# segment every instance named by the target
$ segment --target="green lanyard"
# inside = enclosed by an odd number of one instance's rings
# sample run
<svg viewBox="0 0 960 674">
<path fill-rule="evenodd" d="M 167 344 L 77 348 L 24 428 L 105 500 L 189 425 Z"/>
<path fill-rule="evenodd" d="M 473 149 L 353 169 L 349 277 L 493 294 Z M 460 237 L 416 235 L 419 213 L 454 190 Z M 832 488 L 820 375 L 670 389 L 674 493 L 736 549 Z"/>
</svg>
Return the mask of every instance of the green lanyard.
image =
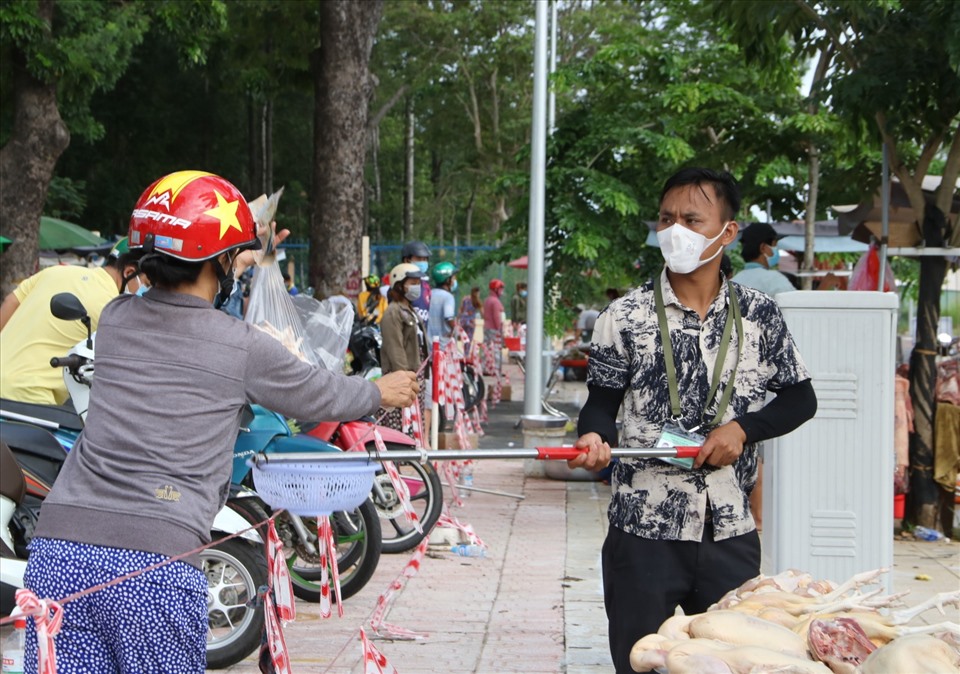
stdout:
<svg viewBox="0 0 960 674">
<path fill-rule="evenodd" d="M 728 281 L 728 301 L 730 308 L 727 314 L 714 368 L 711 386 L 705 403 L 707 407 L 720 386 L 723 368 L 731 337 L 732 327 L 735 322 L 738 337 L 737 356 L 727 384 L 724 388 L 717 413 L 709 425 L 714 426 L 720 422 L 726 409 L 735 387 L 735 379 L 743 344 L 743 329 L 738 298 L 734 285 Z M 679 423 L 682 412 L 678 389 L 677 375 L 659 275 L 654 280 L 655 302 L 663 347 L 673 420 Z M 701 412 L 701 423 L 704 418 Z"/>
</svg>

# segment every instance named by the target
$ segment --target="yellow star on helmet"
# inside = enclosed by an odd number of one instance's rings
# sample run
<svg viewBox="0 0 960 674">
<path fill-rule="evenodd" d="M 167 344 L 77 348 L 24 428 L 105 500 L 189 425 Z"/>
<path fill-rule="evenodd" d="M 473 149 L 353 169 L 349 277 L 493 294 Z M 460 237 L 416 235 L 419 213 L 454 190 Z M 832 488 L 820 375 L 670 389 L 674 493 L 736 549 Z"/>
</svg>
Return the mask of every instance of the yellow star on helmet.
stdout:
<svg viewBox="0 0 960 674">
<path fill-rule="evenodd" d="M 228 229 L 233 228 L 242 232 L 242 228 L 239 222 L 236 214 L 238 209 L 239 201 L 228 202 L 220 193 L 214 190 L 218 203 L 215 208 L 205 211 L 204 214 L 216 218 L 220 221 L 220 230 L 219 239 L 223 238 Z"/>
</svg>

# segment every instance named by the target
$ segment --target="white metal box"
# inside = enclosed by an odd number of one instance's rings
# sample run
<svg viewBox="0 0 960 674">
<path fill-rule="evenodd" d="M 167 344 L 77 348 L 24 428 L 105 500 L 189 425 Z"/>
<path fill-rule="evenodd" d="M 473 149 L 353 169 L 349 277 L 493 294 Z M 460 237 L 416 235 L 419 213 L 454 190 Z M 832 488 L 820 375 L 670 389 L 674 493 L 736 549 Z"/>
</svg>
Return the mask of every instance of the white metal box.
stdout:
<svg viewBox="0 0 960 674">
<path fill-rule="evenodd" d="M 894 376 L 898 298 L 895 294 L 858 291 L 798 291 L 777 295 L 777 300 L 811 375 L 819 404 L 815 417 L 792 433 L 765 443 L 763 499 L 763 573 L 776 573 L 793 568 L 811 573 L 815 577 L 841 582 L 858 572 L 881 567 L 893 568 Z M 891 575 L 886 575 L 888 591 Z"/>
</svg>

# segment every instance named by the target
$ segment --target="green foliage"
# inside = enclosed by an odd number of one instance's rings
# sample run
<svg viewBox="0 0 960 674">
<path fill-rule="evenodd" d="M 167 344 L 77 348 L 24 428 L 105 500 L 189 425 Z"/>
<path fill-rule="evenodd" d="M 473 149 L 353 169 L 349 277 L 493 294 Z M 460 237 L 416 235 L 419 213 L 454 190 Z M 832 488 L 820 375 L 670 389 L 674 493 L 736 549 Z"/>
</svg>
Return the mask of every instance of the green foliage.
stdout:
<svg viewBox="0 0 960 674">
<path fill-rule="evenodd" d="M 85 183 L 81 180 L 74 180 L 64 177 L 54 176 L 51 180 L 48 190 L 47 198 L 44 210 L 44 214 L 69 221 L 78 222 L 86 206 Z"/>
</svg>

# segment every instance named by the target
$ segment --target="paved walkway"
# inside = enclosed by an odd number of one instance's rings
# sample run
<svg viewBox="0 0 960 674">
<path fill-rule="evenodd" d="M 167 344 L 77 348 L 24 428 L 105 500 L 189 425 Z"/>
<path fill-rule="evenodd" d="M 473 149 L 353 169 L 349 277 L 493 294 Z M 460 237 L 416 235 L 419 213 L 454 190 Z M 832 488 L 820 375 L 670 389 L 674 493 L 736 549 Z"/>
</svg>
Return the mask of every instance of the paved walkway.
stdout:
<svg viewBox="0 0 960 674">
<path fill-rule="evenodd" d="M 610 489 L 600 483 L 556 481 L 536 476 L 533 464 L 516 461 L 478 461 L 474 475 L 476 486 L 525 496 L 523 500 L 475 492 L 453 515 L 472 526 L 489 547 L 487 559 L 459 558 L 440 548 L 431 548 L 419 572 L 393 601 L 387 623 L 430 635 L 419 641 L 375 640 L 375 644 L 401 674 L 440 672 L 463 673 L 595 674 L 612 672 L 606 642 L 606 623 L 602 600 L 599 553 L 606 527 L 605 511 Z M 316 606 L 298 602 L 299 619 L 285 629 L 294 673 L 363 673 L 358 628 L 366 623 L 380 594 L 403 571 L 408 555 L 385 555 L 369 585 L 345 603 L 345 617 L 320 620 Z M 895 542 L 894 590 L 911 589 L 907 602 L 912 605 L 938 592 L 960 589 L 960 545 L 954 543 Z M 520 402 L 503 402 L 493 413 L 480 447 L 522 446 L 522 434 L 512 426 L 523 410 Z M 586 396 L 573 385 L 564 385 L 554 398 L 562 404 Z M 960 621 L 957 611 L 945 618 L 932 611 L 920 617 L 917 622 Z M 259 672 L 252 658 L 226 671 L 238 674 Z"/>
</svg>

